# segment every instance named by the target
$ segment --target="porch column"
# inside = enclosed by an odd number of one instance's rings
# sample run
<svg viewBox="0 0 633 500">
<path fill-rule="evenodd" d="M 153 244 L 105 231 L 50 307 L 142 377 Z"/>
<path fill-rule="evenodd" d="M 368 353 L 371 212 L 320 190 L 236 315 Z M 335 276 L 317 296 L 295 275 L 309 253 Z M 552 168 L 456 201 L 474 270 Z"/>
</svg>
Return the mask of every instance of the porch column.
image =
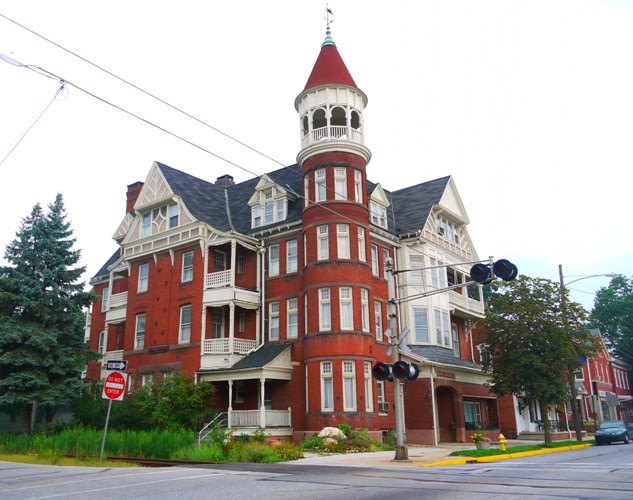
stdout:
<svg viewBox="0 0 633 500">
<path fill-rule="evenodd" d="M 235 287 L 236 269 L 236 252 L 237 244 L 235 239 L 232 239 L 231 244 L 231 257 L 230 261 L 231 269 L 231 276 L 230 278 L 231 282 L 230 284 L 233 289 Z"/>
<path fill-rule="evenodd" d="M 260 425 L 261 429 L 266 428 L 266 424 L 265 393 L 265 379 L 263 376 L 260 380 L 260 393 L 261 397 L 260 398 L 261 402 L 260 411 Z"/>
<path fill-rule="evenodd" d="M 228 380 L 228 392 L 229 390 L 228 399 L 228 428 L 230 429 L 232 426 L 232 390 L 233 382 L 232 380 Z"/>
<path fill-rule="evenodd" d="M 232 300 L 229 305 L 229 352 L 234 354 L 234 337 L 235 327 L 234 322 L 235 324 L 235 304 Z"/>
</svg>

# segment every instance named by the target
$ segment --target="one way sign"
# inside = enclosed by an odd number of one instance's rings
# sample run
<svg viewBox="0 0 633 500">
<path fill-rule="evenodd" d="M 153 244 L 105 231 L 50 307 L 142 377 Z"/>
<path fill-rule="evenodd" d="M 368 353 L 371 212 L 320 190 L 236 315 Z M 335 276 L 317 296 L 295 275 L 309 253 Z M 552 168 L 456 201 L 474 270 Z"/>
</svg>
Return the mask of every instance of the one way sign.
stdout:
<svg viewBox="0 0 633 500">
<path fill-rule="evenodd" d="M 108 360 L 106 364 L 106 369 L 112 371 L 126 371 L 128 362 L 126 361 L 128 360 Z"/>
</svg>

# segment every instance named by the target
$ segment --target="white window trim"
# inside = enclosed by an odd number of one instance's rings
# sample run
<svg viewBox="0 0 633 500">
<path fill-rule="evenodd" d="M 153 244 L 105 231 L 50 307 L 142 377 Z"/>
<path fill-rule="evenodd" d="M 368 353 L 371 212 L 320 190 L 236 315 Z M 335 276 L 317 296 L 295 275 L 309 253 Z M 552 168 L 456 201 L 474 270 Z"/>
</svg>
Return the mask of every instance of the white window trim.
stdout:
<svg viewBox="0 0 633 500">
<path fill-rule="evenodd" d="M 342 363 L 343 370 L 342 387 L 343 401 L 344 411 L 357 411 L 356 379 L 356 371 L 355 362 L 352 360 L 343 360 Z M 348 389 L 351 388 L 351 395 Z"/>
<path fill-rule="evenodd" d="M 376 340 L 381 341 L 383 340 L 383 329 L 384 331 L 383 322 L 383 314 L 382 303 L 379 301 L 374 301 L 374 321 L 376 332 L 375 330 L 376 336 Z"/>
<path fill-rule="evenodd" d="M 319 331 L 330 331 L 332 327 L 331 294 L 330 288 L 324 288 L 318 289 L 319 305 Z"/>
<path fill-rule="evenodd" d="M 415 343 L 420 344 L 430 344 L 430 335 L 429 316 L 427 308 L 413 307 L 413 339 Z M 418 326 L 416 322 L 416 315 L 419 313 L 425 315 L 426 319 L 426 340 L 422 339 L 419 339 L 417 334 Z M 420 325 L 421 330 L 423 325 Z"/>
<path fill-rule="evenodd" d="M 286 244 L 286 273 L 293 273 L 297 272 L 298 268 L 298 249 L 297 240 L 289 240 Z"/>
<path fill-rule="evenodd" d="M 138 274 L 137 293 L 143 293 L 148 291 L 149 285 L 149 263 L 144 263 L 139 265 L 138 270 Z M 145 276 L 143 270 L 147 270 Z"/>
<path fill-rule="evenodd" d="M 102 297 L 101 312 L 105 312 L 107 311 L 109 306 L 110 292 L 109 287 L 105 287 L 102 292 Z"/>
<path fill-rule="evenodd" d="M 194 264 L 193 266 L 194 253 L 193 251 L 189 251 L 182 254 L 182 267 L 181 282 L 185 283 L 186 282 L 191 282 L 193 279 Z M 186 264 L 188 259 L 190 259 L 190 264 Z"/>
<path fill-rule="evenodd" d="M 146 333 L 147 323 L 147 318 L 146 313 L 136 314 L 135 325 L 135 349 L 144 349 L 144 341 Z M 142 325 L 142 329 L 138 328 L 142 322 Z M 140 321 L 142 317 L 142 321 Z"/>
<path fill-rule="evenodd" d="M 278 301 L 273 302 L 269 303 L 269 340 L 279 340 L 280 336 L 280 305 Z"/>
<path fill-rule="evenodd" d="M 358 204 L 363 202 L 362 177 L 362 173 L 360 171 L 356 170 L 354 172 L 354 181 L 355 187 L 354 185 L 355 193 L 355 200 Z"/>
<path fill-rule="evenodd" d="M 316 230 L 317 232 L 317 261 L 325 260 L 329 259 L 329 248 L 328 227 L 326 224 L 321 226 L 317 226 Z"/>
<path fill-rule="evenodd" d="M 106 331 L 102 329 L 99 333 L 98 342 L 97 352 L 103 355 L 106 351 Z"/>
<path fill-rule="evenodd" d="M 370 361 L 364 361 L 363 366 L 364 381 L 365 395 L 365 412 L 374 412 L 373 393 L 373 385 L 372 370 L 372 366 Z"/>
<path fill-rule="evenodd" d="M 366 252 L 365 231 L 365 227 L 358 226 L 358 252 L 359 260 L 366 263 Z"/>
<path fill-rule="evenodd" d="M 323 412 L 334 412 L 334 401 L 333 378 L 333 370 L 332 361 L 321 361 L 320 364 L 321 410 Z M 326 398 L 326 386 L 327 388 L 328 398 Z M 329 398 L 330 406 L 326 406 Z M 327 379 L 328 384 L 325 383 Z"/>
<path fill-rule="evenodd" d="M 320 169 L 315 171 L 315 199 L 316 203 L 326 201 L 327 197 L 326 173 L 326 169 Z"/>
<path fill-rule="evenodd" d="M 179 341 L 182 344 L 191 342 L 191 330 L 192 308 L 191 304 L 181 306 L 180 311 Z M 185 314 L 188 309 L 188 316 L 189 314 L 188 322 L 184 320 L 186 320 Z"/>
<path fill-rule="evenodd" d="M 371 248 L 371 254 L 372 274 L 375 276 L 380 276 L 379 254 L 378 250 L 378 246 L 372 243 Z"/>
<path fill-rule="evenodd" d="M 352 287 L 339 287 L 339 306 L 340 328 L 342 330 L 348 331 L 354 329 L 354 315 L 353 292 Z M 346 316 L 348 319 L 349 323 L 343 323 Z"/>
<path fill-rule="evenodd" d="M 351 257 L 350 250 L 350 244 L 349 225 L 345 224 L 337 224 L 337 258 L 342 259 L 348 259 Z"/>
<path fill-rule="evenodd" d="M 370 323 L 369 316 L 369 294 L 367 289 L 360 289 L 361 305 L 361 330 L 364 332 L 370 332 L 369 321 Z"/>
<path fill-rule="evenodd" d="M 335 180 L 335 199 L 340 200 L 347 200 L 347 181 L 346 168 L 340 167 L 334 168 Z"/>
<path fill-rule="evenodd" d="M 272 277 L 273 276 L 278 276 L 280 273 L 280 249 L 278 244 L 269 246 L 268 256 L 269 258 L 268 266 L 269 264 L 268 271 L 268 275 Z"/>
<path fill-rule="evenodd" d="M 287 300 L 287 334 L 288 338 L 298 338 L 298 326 L 299 322 L 298 309 L 298 298 L 292 298 Z M 294 316 L 294 321 L 291 320 Z"/>
<path fill-rule="evenodd" d="M 378 226 L 386 229 L 388 225 L 387 222 L 387 210 L 384 206 L 379 204 L 374 201 L 370 201 L 370 219 L 372 223 Z"/>
</svg>

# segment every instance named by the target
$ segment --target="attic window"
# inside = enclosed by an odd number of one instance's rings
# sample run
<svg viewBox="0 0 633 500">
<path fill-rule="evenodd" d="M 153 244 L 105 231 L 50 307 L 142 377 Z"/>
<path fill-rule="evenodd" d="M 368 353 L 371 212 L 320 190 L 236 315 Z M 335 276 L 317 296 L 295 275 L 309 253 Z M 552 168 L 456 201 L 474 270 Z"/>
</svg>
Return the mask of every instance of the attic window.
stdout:
<svg viewBox="0 0 633 500">
<path fill-rule="evenodd" d="M 252 207 L 252 227 L 255 228 L 283 221 L 287 216 L 287 200 L 284 195 L 273 188 L 259 192 L 258 203 Z"/>
<path fill-rule="evenodd" d="M 377 203 L 372 201 L 370 204 L 371 222 L 374 224 L 387 229 L 387 214 L 386 207 L 382 206 Z"/>
<path fill-rule="evenodd" d="M 457 225 L 451 221 L 442 216 L 437 216 L 437 233 L 443 238 L 453 243 L 458 244 L 460 243 L 459 232 Z"/>
</svg>

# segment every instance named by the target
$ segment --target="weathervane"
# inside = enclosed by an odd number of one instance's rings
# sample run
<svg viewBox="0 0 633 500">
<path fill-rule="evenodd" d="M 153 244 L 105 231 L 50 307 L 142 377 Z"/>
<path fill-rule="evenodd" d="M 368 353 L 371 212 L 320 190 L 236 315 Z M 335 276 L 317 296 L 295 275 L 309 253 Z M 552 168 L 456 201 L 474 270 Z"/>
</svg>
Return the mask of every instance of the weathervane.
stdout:
<svg viewBox="0 0 633 500">
<path fill-rule="evenodd" d="M 330 25 L 333 21 L 333 19 L 330 19 L 330 16 L 333 16 L 333 12 L 332 11 L 329 7 L 327 3 L 325 8 L 326 12 L 326 18 L 325 16 L 326 24 L 326 28 L 329 30 Z"/>
</svg>

